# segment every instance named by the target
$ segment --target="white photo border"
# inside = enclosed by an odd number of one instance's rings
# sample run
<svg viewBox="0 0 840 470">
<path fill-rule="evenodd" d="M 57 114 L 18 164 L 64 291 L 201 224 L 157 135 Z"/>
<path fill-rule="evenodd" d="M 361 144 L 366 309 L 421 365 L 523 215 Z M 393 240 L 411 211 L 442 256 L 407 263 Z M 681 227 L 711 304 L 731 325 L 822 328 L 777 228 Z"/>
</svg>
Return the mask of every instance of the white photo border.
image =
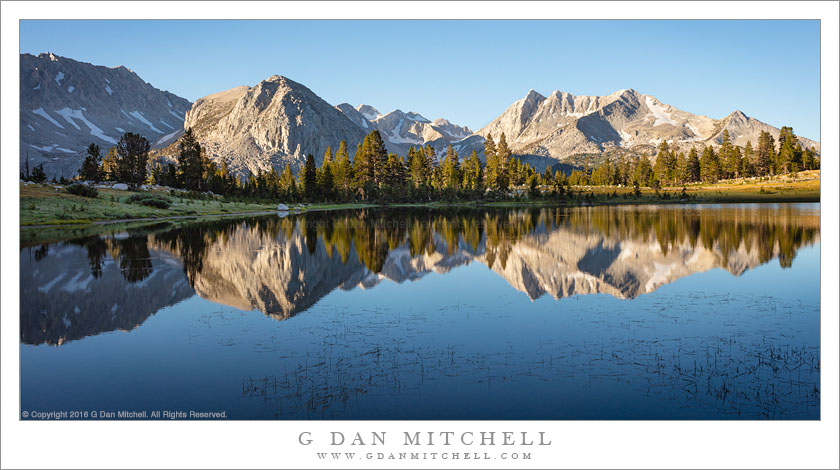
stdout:
<svg viewBox="0 0 840 470">
<path fill-rule="evenodd" d="M 0 169 L 0 193 L 2 197 L 2 252 L 2 320 L 0 354 L 2 360 L 1 467 L 11 468 L 79 467 L 206 468 L 394 468 L 505 468 L 515 466 L 531 468 L 794 468 L 837 468 L 840 437 L 838 414 L 838 259 L 838 208 L 839 169 L 838 74 L 838 2 L 287 2 L 92 2 L 2 2 L 2 129 Z M 89 19 L 144 18 L 245 19 L 258 13 L 259 19 L 414 19 L 420 13 L 424 19 L 819 19 L 821 31 L 821 133 L 822 171 L 821 218 L 821 421 L 774 422 L 662 421 L 275 421 L 51 422 L 21 421 L 19 415 L 19 216 L 18 161 L 19 129 L 19 19 Z M 389 436 L 402 436 L 402 432 L 545 432 L 553 445 L 534 449 L 530 460 L 356 460 L 343 462 L 318 460 L 314 452 L 360 450 L 299 444 L 300 432 L 309 432 L 324 445 L 333 430 L 351 436 L 356 432 L 386 431 Z M 485 452 L 475 447 L 452 446 L 451 450 L 436 446 L 427 452 Z M 375 452 L 401 451 L 395 447 L 363 449 Z"/>
</svg>

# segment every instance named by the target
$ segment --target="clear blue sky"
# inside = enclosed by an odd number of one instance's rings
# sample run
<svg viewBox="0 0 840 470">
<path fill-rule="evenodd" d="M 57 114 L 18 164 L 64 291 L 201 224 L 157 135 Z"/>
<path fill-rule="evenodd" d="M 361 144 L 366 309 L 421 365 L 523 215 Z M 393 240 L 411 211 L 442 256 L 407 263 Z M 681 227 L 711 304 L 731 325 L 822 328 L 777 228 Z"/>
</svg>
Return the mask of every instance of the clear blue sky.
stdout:
<svg viewBox="0 0 840 470">
<path fill-rule="evenodd" d="M 557 89 L 575 94 L 602 95 L 630 87 L 689 112 L 722 118 L 736 109 L 775 126 L 791 125 L 797 134 L 819 140 L 820 29 L 818 21 L 21 21 L 20 51 L 36 54 L 45 51 L 99 65 L 126 65 L 152 85 L 191 100 L 240 85 L 253 85 L 274 74 L 284 75 L 307 86 L 329 103 L 371 104 L 383 113 L 397 108 L 420 113 L 430 119 L 443 117 L 477 131 L 532 88 L 545 95 Z"/>
</svg>

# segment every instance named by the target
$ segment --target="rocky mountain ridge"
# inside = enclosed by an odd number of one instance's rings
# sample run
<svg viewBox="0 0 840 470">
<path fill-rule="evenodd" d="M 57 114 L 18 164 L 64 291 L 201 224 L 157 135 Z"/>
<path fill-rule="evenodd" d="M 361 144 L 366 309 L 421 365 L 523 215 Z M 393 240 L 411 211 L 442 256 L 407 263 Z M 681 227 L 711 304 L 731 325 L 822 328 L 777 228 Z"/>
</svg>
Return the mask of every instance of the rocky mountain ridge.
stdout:
<svg viewBox="0 0 840 470">
<path fill-rule="evenodd" d="M 310 152 L 320 162 L 326 149 L 331 146 L 335 149 L 340 141 L 344 140 L 354 147 L 366 134 L 361 127 L 353 123 L 339 110 L 327 103 L 306 87 L 285 77 L 274 75 L 252 87 L 242 86 L 198 99 L 187 113 L 184 124 L 185 128 L 192 128 L 200 142 L 205 146 L 208 156 L 215 161 L 226 159 L 231 171 L 242 175 L 275 168 L 280 172 L 287 162 L 295 169 L 299 169 Z"/>
<path fill-rule="evenodd" d="M 766 131 L 778 139 L 779 129 L 752 118 L 737 110 L 722 119 L 715 119 L 686 112 L 632 89 L 624 89 L 605 96 L 577 96 L 556 90 L 547 97 L 533 90 L 529 91 L 526 96 L 510 105 L 504 112 L 475 134 L 483 136 L 491 135 L 496 141 L 503 132 L 511 149 L 516 154 L 545 157 L 561 162 L 580 154 L 597 155 L 616 150 L 652 155 L 663 140 L 674 143 L 686 151 L 693 146 L 717 145 L 721 143 L 724 130 L 728 130 L 734 144 L 742 147 L 749 140 L 756 146 L 761 131 Z M 802 146 L 819 148 L 820 143 L 800 137 Z"/>
<path fill-rule="evenodd" d="M 77 170 L 90 143 L 98 143 L 103 154 L 118 141 L 123 133 L 132 132 L 144 135 L 154 147 L 163 147 L 176 140 L 183 131 L 184 116 L 192 103 L 187 100 L 152 86 L 127 67 L 105 67 L 78 61 L 47 52 L 38 55 L 20 54 L 20 164 L 23 169 L 28 156 L 30 169 L 42 163 L 48 176 L 72 176 Z"/>
<path fill-rule="evenodd" d="M 335 106 L 352 121 L 367 131 L 375 130 L 379 131 L 389 151 L 401 155 L 406 155 L 410 146 L 419 146 L 432 145 L 441 156 L 449 144 L 456 144 L 473 135 L 473 131 L 467 127 L 454 124 L 445 119 L 439 118 L 432 121 L 415 112 L 404 112 L 398 109 L 384 115 L 375 108 L 368 105 L 360 105 L 354 108 L 346 102 Z"/>
<path fill-rule="evenodd" d="M 319 165 L 328 146 L 335 151 L 341 139 L 347 141 L 351 156 L 357 144 L 372 130 L 379 131 L 389 151 L 405 156 L 410 146 L 433 146 L 441 158 L 450 144 L 465 158 L 475 149 L 483 160 L 484 137 L 491 135 L 496 141 L 503 132 L 513 152 L 539 169 L 564 163 L 572 165 L 604 155 L 653 155 L 658 144 L 664 140 L 675 143 L 682 149 L 720 144 L 724 130 L 728 130 L 735 144 L 742 146 L 750 139 L 756 145 L 760 131 L 767 131 L 777 139 L 780 130 L 737 111 L 721 119 L 691 114 L 629 88 L 603 96 L 578 96 L 556 90 L 547 97 L 532 90 L 477 132 L 444 119 L 430 120 L 420 114 L 398 110 L 383 114 L 371 105 L 329 104 L 306 86 L 277 74 L 252 86 L 241 86 L 200 98 L 193 103 L 148 84 L 126 67 L 107 68 L 45 53 L 37 56 L 21 54 L 20 160 L 22 169 L 28 156 L 30 169 L 42 163 L 49 176 L 74 176 L 91 141 L 99 144 L 103 151 L 114 144 L 124 132 L 137 132 L 149 138 L 156 155 L 172 160 L 177 152 L 175 143 L 186 127 L 192 127 L 210 158 L 219 163 L 224 158 L 232 171 L 241 176 L 273 168 L 279 171 L 288 163 L 296 171 L 311 152 Z M 820 150 L 820 143 L 800 137 L 802 145 Z"/>
</svg>

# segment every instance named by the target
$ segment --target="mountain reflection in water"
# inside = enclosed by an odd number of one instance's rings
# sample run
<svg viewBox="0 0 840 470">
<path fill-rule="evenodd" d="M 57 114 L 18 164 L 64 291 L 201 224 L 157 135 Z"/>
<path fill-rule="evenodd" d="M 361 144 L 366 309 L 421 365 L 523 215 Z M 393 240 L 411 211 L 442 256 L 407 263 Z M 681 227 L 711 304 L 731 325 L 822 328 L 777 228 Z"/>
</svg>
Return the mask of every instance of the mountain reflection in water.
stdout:
<svg viewBox="0 0 840 470">
<path fill-rule="evenodd" d="M 819 206 L 689 207 L 682 206 L 443 210 L 409 209 L 324 212 L 195 223 L 176 227 L 166 223 L 140 232 L 95 236 L 47 245 L 24 247 L 21 251 L 21 341 L 28 344 L 58 344 L 107 331 L 134 329 L 157 311 L 194 295 L 242 310 L 258 310 L 279 320 L 305 311 L 334 289 L 373 288 L 385 279 L 400 283 L 419 279 L 431 272 L 443 274 L 457 267 L 474 262 L 482 263 L 532 299 L 548 294 L 558 299 L 580 294 L 602 293 L 629 300 L 693 273 L 722 268 L 736 275 L 777 258 L 781 267 L 790 267 L 799 248 L 819 241 Z"/>
</svg>

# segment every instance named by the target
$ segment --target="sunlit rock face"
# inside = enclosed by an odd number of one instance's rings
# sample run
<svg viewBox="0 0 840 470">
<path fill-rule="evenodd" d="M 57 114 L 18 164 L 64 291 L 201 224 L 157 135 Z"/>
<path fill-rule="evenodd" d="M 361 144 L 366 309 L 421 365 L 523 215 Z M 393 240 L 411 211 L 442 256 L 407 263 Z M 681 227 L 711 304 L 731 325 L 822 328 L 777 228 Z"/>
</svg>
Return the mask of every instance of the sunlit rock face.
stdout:
<svg viewBox="0 0 840 470">
<path fill-rule="evenodd" d="M 331 146 L 335 152 L 340 141 L 345 140 L 351 150 L 366 136 L 363 129 L 349 120 L 343 113 L 326 102 L 305 86 L 285 77 L 274 75 L 252 87 L 242 86 L 198 99 L 187 113 L 184 126 L 193 130 L 210 158 L 218 162 L 225 158 L 232 172 L 244 175 L 274 168 L 281 172 L 287 162 L 294 170 L 302 166 L 308 153 L 313 155 L 319 165 L 327 148 Z M 161 153 L 175 154 L 177 150 L 174 146 Z"/>
<path fill-rule="evenodd" d="M 145 237 L 128 237 L 111 241 L 94 237 L 85 241 L 52 245 L 46 250 L 36 247 L 21 249 L 21 342 L 28 344 L 41 344 L 60 345 L 64 342 L 115 330 L 130 331 L 161 309 L 175 304 L 195 294 L 184 275 L 181 260 L 164 251 L 148 250 Z"/>
<path fill-rule="evenodd" d="M 535 159 L 532 163 L 558 161 L 564 161 L 572 156 L 582 154 L 618 153 L 630 151 L 652 155 L 661 142 L 668 141 L 686 151 L 694 146 L 719 145 L 722 141 L 724 131 L 728 131 L 734 145 L 744 146 L 749 140 L 755 145 L 761 132 L 766 130 L 777 140 L 781 130 L 738 111 L 719 119 L 693 114 L 664 103 L 653 96 L 640 93 L 632 89 L 624 89 L 605 96 L 578 96 L 556 90 L 547 97 L 531 89 L 526 96 L 510 105 L 504 112 L 475 134 L 482 137 L 490 135 L 497 141 L 503 132 L 509 145 L 515 153 L 537 157 L 548 157 L 548 160 Z M 801 145 L 819 151 L 820 143 L 800 136 Z"/>
</svg>

